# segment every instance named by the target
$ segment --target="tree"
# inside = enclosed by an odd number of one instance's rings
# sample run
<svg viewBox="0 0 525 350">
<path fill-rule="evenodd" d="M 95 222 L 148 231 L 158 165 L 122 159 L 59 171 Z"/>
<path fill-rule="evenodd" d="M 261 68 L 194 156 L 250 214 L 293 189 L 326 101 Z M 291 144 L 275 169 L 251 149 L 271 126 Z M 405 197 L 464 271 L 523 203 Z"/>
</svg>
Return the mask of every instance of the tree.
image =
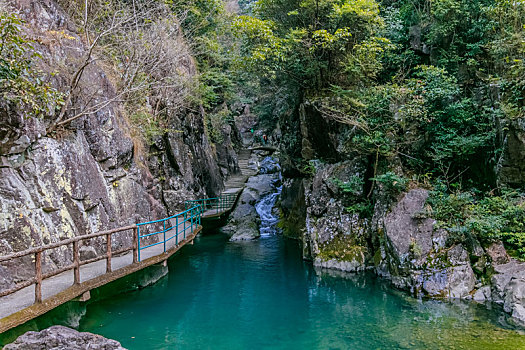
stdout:
<svg viewBox="0 0 525 350">
<path fill-rule="evenodd" d="M 295 1 L 261 0 L 256 3 L 255 16 L 240 16 L 234 24 L 242 39 L 241 52 L 246 66 L 261 68 L 265 66 L 267 76 L 285 74 L 288 80 L 303 90 L 327 89 L 331 84 L 352 84 L 345 72 L 345 65 L 356 48 L 363 48 L 364 43 L 374 41 L 374 37 L 383 24 L 377 3 L 373 0 L 345 1 L 331 0 L 300 0 Z"/>
</svg>

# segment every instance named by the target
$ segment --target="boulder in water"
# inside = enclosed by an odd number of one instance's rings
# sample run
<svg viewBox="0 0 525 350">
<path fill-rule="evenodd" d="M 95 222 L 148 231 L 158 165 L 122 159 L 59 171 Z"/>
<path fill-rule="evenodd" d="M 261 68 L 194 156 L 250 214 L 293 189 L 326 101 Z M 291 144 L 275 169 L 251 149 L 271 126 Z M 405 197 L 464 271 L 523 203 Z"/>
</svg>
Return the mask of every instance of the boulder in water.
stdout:
<svg viewBox="0 0 525 350">
<path fill-rule="evenodd" d="M 62 326 L 53 326 L 38 332 L 30 331 L 20 336 L 12 343 L 5 346 L 4 350 L 83 350 L 87 349 L 94 350 L 125 350 L 118 341 L 109 339 L 92 333 L 80 332 L 70 328 Z"/>
</svg>

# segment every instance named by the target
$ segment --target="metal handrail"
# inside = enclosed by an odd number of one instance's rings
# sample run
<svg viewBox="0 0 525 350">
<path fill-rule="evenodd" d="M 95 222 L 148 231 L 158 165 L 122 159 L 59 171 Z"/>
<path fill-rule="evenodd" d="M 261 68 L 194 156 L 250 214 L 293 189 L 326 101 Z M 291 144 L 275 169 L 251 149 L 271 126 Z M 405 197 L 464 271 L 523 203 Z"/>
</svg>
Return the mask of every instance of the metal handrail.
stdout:
<svg viewBox="0 0 525 350">
<path fill-rule="evenodd" d="M 164 219 L 156 220 L 137 224 L 138 261 L 141 261 L 140 251 L 144 249 L 158 245 L 163 244 L 163 252 L 166 253 L 166 245 L 171 239 L 176 238 L 176 245 L 178 245 L 179 239 L 179 234 L 182 233 L 185 240 L 186 236 L 186 232 L 188 229 L 185 224 L 189 222 L 189 226 L 190 232 L 193 232 L 194 228 L 201 224 L 201 218 L 203 211 L 202 207 L 199 204 L 184 211 Z M 140 235 L 140 230 L 146 230 L 148 225 L 160 224 L 158 223 L 162 223 L 162 229 L 157 231 Z M 154 236 L 162 234 L 162 240 L 149 244 L 141 245 L 141 240 Z M 166 233 L 174 229 L 175 229 L 175 234 L 170 237 L 166 237 Z M 181 223 L 183 227 L 182 231 L 179 231 Z M 171 222 L 175 218 L 175 225 Z M 170 225 L 167 228 L 166 222 Z M 181 221 L 178 219 L 184 219 Z"/>
<path fill-rule="evenodd" d="M 185 208 L 192 206 L 196 204 L 202 206 L 203 212 L 207 209 L 211 209 L 211 210 L 215 209 L 217 214 L 221 212 L 230 210 L 236 202 L 239 193 L 229 193 L 227 194 L 222 194 L 220 197 L 193 200 L 189 200 L 185 201 Z"/>
<path fill-rule="evenodd" d="M 35 264 L 35 277 L 29 279 L 21 283 L 10 289 L 0 292 L 0 297 L 14 293 L 35 283 L 35 303 L 42 303 L 42 280 L 52 277 L 69 270 L 74 270 L 74 278 L 73 285 L 80 284 L 80 267 L 84 265 L 105 259 L 106 261 L 106 273 L 112 272 L 112 256 L 133 250 L 133 264 L 140 262 L 140 251 L 149 247 L 160 244 L 164 244 L 164 252 L 166 252 L 166 243 L 175 237 L 178 246 L 178 237 L 181 232 L 186 240 L 186 232 L 189 228 L 191 233 L 196 228 L 201 225 L 201 216 L 203 212 L 202 206 L 196 205 L 192 207 L 172 216 L 166 218 L 113 229 L 96 233 L 88 234 L 79 236 L 53 243 L 2 256 L 0 256 L 0 263 L 10 260 L 34 254 Z M 73 263 L 61 268 L 44 274 L 42 270 L 42 253 L 48 250 L 68 245 L 73 244 Z M 84 261 L 80 261 L 79 242 L 88 239 L 96 238 L 106 236 L 106 254 Z M 112 251 L 112 235 L 123 231 L 133 230 L 133 238 L 132 247 L 121 249 L 116 251 Z M 163 223 L 163 230 L 156 232 L 140 235 L 140 228 L 149 225 L 161 223 Z M 163 233 L 163 240 L 159 242 L 140 247 L 141 239 Z M 167 238 L 165 233 L 175 228 L 176 232 L 174 236 Z M 166 228 L 166 223 L 175 218 L 176 225 Z M 184 225 L 182 230 L 179 233 L 179 225 Z M 183 220 L 179 222 L 179 218 L 183 218 Z M 191 224 L 186 228 L 188 222 Z"/>
</svg>

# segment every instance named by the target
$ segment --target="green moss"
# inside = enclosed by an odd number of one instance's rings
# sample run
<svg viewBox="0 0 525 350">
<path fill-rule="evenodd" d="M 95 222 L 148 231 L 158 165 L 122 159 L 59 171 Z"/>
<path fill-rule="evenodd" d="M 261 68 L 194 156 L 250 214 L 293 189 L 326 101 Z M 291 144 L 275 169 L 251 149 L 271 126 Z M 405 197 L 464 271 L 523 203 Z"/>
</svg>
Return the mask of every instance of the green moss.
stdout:
<svg viewBox="0 0 525 350">
<path fill-rule="evenodd" d="M 277 226 L 283 231 L 283 235 L 288 238 L 300 240 L 302 239 L 304 228 L 305 230 L 305 218 L 299 213 L 291 212 L 289 216 L 285 216 L 281 209 L 280 214 L 280 220 Z"/>
<path fill-rule="evenodd" d="M 380 265 L 382 260 L 381 251 L 379 248 L 375 253 L 373 257 L 374 265 L 376 267 Z"/>
<path fill-rule="evenodd" d="M 357 261 L 363 263 L 365 262 L 365 256 L 367 252 L 367 248 L 358 244 L 356 244 L 355 240 L 350 237 L 343 235 L 336 235 L 332 240 L 322 243 L 319 247 L 320 251 L 318 257 L 325 261 L 328 260 L 335 259 L 339 261 L 349 261 L 347 262 Z"/>
<path fill-rule="evenodd" d="M 424 265 L 425 270 L 426 269 L 442 269 L 447 268 L 452 266 L 449 261 L 447 257 L 446 251 L 439 251 L 441 252 L 430 254 L 429 254 Z"/>
</svg>

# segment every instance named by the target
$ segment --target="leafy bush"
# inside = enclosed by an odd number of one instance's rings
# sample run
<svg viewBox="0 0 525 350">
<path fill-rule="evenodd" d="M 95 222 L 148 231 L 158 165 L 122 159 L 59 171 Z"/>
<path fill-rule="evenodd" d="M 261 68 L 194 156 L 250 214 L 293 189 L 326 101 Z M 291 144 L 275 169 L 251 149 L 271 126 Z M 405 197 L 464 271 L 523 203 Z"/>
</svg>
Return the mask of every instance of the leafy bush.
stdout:
<svg viewBox="0 0 525 350">
<path fill-rule="evenodd" d="M 409 179 L 400 176 L 393 172 L 390 171 L 383 174 L 377 176 L 371 180 L 375 181 L 383 185 L 386 190 L 390 195 L 395 196 L 402 192 L 406 190 L 409 182 Z"/>
<path fill-rule="evenodd" d="M 348 181 L 344 182 L 336 178 L 330 180 L 339 187 L 346 196 L 345 200 L 346 210 L 347 212 L 359 214 L 362 217 L 370 217 L 373 213 L 373 204 L 363 193 L 365 181 L 361 176 L 357 175 L 352 175 Z"/>
<path fill-rule="evenodd" d="M 525 194 L 514 191 L 507 191 L 498 196 L 494 195 L 481 196 L 471 192 L 447 193 L 438 189 L 431 192 L 428 202 L 431 208 L 430 215 L 438 220 L 438 225 L 451 233 L 453 240 L 464 241 L 472 237 L 477 238 L 482 242 L 489 243 L 496 240 L 502 240 L 509 251 L 521 259 L 525 259 Z"/>
<path fill-rule="evenodd" d="M 16 14 L 0 12 L 0 35 L 1 39 L 0 50 L 0 94 L 1 98 L 15 104 L 21 109 L 27 111 L 30 115 L 41 117 L 45 115 L 53 114 L 56 110 L 63 102 L 62 95 L 48 83 L 44 80 L 44 74 L 34 67 L 35 62 L 40 56 L 36 53 L 31 40 L 27 38 L 22 34 L 21 29 L 23 22 Z"/>
<path fill-rule="evenodd" d="M 336 177 L 330 180 L 339 187 L 343 192 L 354 196 L 358 196 L 362 193 L 363 189 L 364 181 L 361 176 L 357 175 L 351 175 L 348 181 L 344 182 Z"/>
</svg>

